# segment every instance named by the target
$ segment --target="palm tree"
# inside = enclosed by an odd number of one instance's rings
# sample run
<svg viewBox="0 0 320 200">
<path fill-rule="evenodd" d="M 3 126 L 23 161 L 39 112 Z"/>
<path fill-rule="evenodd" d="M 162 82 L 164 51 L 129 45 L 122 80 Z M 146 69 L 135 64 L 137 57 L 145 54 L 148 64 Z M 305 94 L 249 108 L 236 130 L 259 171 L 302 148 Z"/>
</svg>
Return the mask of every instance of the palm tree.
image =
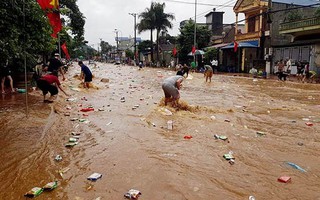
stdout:
<svg viewBox="0 0 320 200">
<path fill-rule="evenodd" d="M 167 31 L 167 28 L 172 28 L 172 23 L 168 20 L 174 20 L 175 18 L 173 14 L 169 13 L 164 13 L 165 3 L 156 3 L 154 6 L 155 24 L 155 28 L 157 31 L 157 44 L 156 49 L 157 47 L 157 61 L 159 61 L 159 37 L 160 31 Z"/>
<path fill-rule="evenodd" d="M 137 25 L 138 33 L 140 33 L 144 31 L 150 30 L 151 51 L 151 62 L 153 62 L 153 35 L 152 33 L 155 28 L 155 19 L 154 10 L 155 4 L 156 3 L 152 2 L 150 8 L 146 8 L 145 11 L 138 15 L 140 16 L 137 17 L 141 18 L 140 24 L 139 22 Z"/>
</svg>

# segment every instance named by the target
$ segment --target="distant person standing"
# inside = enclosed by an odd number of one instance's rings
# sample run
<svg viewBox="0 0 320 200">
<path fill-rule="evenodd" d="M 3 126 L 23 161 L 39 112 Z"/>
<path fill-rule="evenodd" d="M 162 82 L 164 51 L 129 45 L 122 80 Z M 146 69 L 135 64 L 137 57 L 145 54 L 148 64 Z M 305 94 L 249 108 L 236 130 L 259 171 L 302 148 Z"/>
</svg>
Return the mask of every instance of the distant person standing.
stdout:
<svg viewBox="0 0 320 200">
<path fill-rule="evenodd" d="M 13 80 L 11 76 L 11 70 L 7 59 L 7 62 L 0 67 L 1 84 L 1 88 L 2 94 L 5 94 L 5 80 L 8 79 L 9 81 L 11 92 L 14 93 L 15 91 L 13 87 Z"/>
<path fill-rule="evenodd" d="M 206 79 L 206 83 L 208 80 L 208 78 L 210 83 L 211 81 L 211 79 L 213 75 L 213 68 L 209 65 L 204 65 L 205 71 L 204 70 L 204 75 Z"/>
<path fill-rule="evenodd" d="M 48 72 L 52 73 L 52 74 L 57 76 L 58 78 L 58 72 L 60 72 L 63 78 L 62 80 L 63 80 L 64 82 L 65 78 L 63 70 L 63 65 L 59 58 L 60 58 L 60 57 L 59 53 L 55 53 L 53 58 L 49 60 L 48 68 Z"/>
<path fill-rule="evenodd" d="M 282 80 L 282 78 L 285 82 L 286 80 L 286 74 L 284 73 L 285 67 L 285 65 L 282 59 L 281 59 L 279 63 L 278 64 L 278 76 L 279 80 Z"/>
<path fill-rule="evenodd" d="M 92 80 L 92 74 L 89 68 L 85 65 L 84 65 L 82 61 L 79 61 L 78 63 L 81 68 L 81 74 L 80 78 L 83 79 L 84 79 L 84 88 L 89 88 L 90 84 L 90 83 Z"/>
<path fill-rule="evenodd" d="M 178 105 L 178 102 L 180 98 L 180 95 L 179 90 L 181 89 L 183 78 L 183 76 L 177 75 L 176 76 L 172 76 L 167 78 L 163 81 L 162 88 L 164 92 L 165 96 L 165 104 L 166 106 L 168 102 L 173 102 L 172 106 L 175 107 Z"/>
</svg>

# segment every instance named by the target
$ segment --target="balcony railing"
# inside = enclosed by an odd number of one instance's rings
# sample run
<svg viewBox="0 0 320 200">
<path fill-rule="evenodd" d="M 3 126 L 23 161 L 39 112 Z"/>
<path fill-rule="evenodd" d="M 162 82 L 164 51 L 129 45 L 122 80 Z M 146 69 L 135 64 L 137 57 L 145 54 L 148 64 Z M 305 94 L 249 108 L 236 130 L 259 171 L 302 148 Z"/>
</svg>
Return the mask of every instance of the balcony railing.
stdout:
<svg viewBox="0 0 320 200">
<path fill-rule="evenodd" d="M 260 31 L 256 32 L 245 33 L 239 34 L 239 33 L 235 35 L 236 40 L 245 40 L 249 39 L 258 38 L 261 36 L 260 33 Z"/>
<path fill-rule="evenodd" d="M 306 19 L 297 21 L 281 23 L 279 26 L 279 31 L 283 31 L 295 29 L 309 27 L 313 26 L 317 26 L 320 25 L 320 18 L 308 18 L 310 19 Z"/>
</svg>

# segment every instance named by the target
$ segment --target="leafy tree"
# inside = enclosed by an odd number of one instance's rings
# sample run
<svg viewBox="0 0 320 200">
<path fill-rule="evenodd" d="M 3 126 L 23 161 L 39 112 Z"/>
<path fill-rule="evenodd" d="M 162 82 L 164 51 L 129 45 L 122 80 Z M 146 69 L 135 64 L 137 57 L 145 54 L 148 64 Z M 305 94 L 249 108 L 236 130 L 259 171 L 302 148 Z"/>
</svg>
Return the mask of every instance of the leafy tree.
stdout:
<svg viewBox="0 0 320 200">
<path fill-rule="evenodd" d="M 178 36 L 178 40 L 179 60 L 182 62 L 188 62 L 188 61 L 190 57 L 188 57 L 188 53 L 190 53 L 194 44 L 194 28 L 195 24 L 193 20 L 189 20 L 180 30 L 180 35 Z M 201 49 L 205 47 L 209 44 L 210 40 L 211 33 L 209 29 L 205 26 L 202 26 L 196 25 L 196 40 L 197 42 L 196 47 L 197 49 Z"/>
<path fill-rule="evenodd" d="M 140 16 L 137 17 L 141 18 L 140 24 L 139 22 L 137 25 L 138 33 L 142 33 L 141 32 L 150 30 L 150 37 L 151 45 L 150 47 L 151 51 L 151 62 L 153 62 L 154 61 L 153 56 L 153 35 L 152 33 L 155 28 L 155 19 L 154 10 L 155 4 L 156 3 L 152 2 L 150 8 L 146 8 L 145 11 L 138 15 Z"/>
<path fill-rule="evenodd" d="M 167 28 L 172 28 L 172 23 L 168 20 L 172 20 L 175 19 L 174 14 L 164 13 L 165 3 L 155 3 L 154 6 L 155 24 L 155 28 L 157 31 L 157 47 L 157 61 L 159 61 L 159 39 L 160 31 L 167 31 Z"/>
<path fill-rule="evenodd" d="M 51 37 L 52 30 L 44 13 L 38 4 L 36 0 L 24 0 L 24 4 L 16 0 L 12 0 L 8 1 L 0 1 L 0 15 L 2 16 L 0 19 L 0 62 L 3 63 L 7 60 L 16 66 L 12 71 L 23 71 L 24 67 L 24 58 L 26 58 L 27 64 L 27 68 L 30 69 L 35 65 L 39 55 L 48 55 L 56 48 L 57 50 L 57 40 Z M 61 0 L 61 6 L 70 8 L 69 16 L 71 20 L 70 23 L 70 27 L 64 28 L 61 32 L 61 42 L 68 41 L 68 47 L 73 45 L 78 46 L 83 41 L 84 25 L 84 18 L 80 12 L 76 4 L 76 0 Z M 68 33 L 69 29 L 75 38 L 72 38 Z"/>
<path fill-rule="evenodd" d="M 100 44 L 101 52 L 102 54 L 106 54 L 107 55 L 110 50 L 111 52 L 112 46 L 107 42 L 103 41 L 102 40 Z"/>
<path fill-rule="evenodd" d="M 127 57 L 133 59 L 134 59 L 134 54 L 132 50 L 128 49 L 125 50 L 126 56 Z"/>
<path fill-rule="evenodd" d="M 0 15 L 2 16 L 0 19 L 0 62 L 3 63 L 7 60 L 16 67 L 12 71 L 22 71 L 24 68 L 24 57 L 26 57 L 27 62 L 27 66 L 29 69 L 33 67 L 37 59 L 38 54 L 51 52 L 54 48 L 54 40 L 50 37 L 51 29 L 46 19 L 43 15 L 43 13 L 36 1 L 29 0 L 25 0 L 25 4 L 13 0 L 11 1 L 0 1 Z"/>
<path fill-rule="evenodd" d="M 213 60 L 217 60 L 218 58 L 218 52 L 219 52 L 217 48 L 210 48 L 205 52 L 204 57 L 205 64 L 206 63 L 208 63 Z"/>
</svg>

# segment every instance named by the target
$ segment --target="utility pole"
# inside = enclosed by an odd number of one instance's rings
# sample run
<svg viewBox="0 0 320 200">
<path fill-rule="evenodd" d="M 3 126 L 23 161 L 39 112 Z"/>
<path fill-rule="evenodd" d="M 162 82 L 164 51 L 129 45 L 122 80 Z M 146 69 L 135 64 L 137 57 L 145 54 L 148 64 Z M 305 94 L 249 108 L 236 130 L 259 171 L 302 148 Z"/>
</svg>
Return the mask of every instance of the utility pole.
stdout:
<svg viewBox="0 0 320 200">
<path fill-rule="evenodd" d="M 101 46 L 102 42 L 102 38 L 98 38 L 100 39 L 100 45 L 99 43 L 100 49 L 100 61 L 102 58 L 102 47 Z M 98 53 L 99 53 L 99 52 L 98 51 Z"/>
<path fill-rule="evenodd" d="M 136 46 L 136 19 L 137 13 L 130 13 L 128 14 L 134 16 L 134 63 L 136 63 L 136 55 L 137 51 Z"/>
<path fill-rule="evenodd" d="M 118 31 L 119 30 L 115 29 L 116 37 L 116 51 L 118 55 Z"/>
</svg>

